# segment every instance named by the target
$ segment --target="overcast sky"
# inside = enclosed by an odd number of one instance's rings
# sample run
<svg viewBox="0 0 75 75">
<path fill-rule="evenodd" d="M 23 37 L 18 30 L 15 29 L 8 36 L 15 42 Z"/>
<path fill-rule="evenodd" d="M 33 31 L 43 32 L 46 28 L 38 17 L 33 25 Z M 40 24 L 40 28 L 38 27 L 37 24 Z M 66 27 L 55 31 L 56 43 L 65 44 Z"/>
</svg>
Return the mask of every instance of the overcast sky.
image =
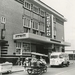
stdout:
<svg viewBox="0 0 75 75">
<path fill-rule="evenodd" d="M 65 41 L 71 43 L 71 46 L 65 49 L 74 50 L 75 50 L 75 0 L 40 0 L 42 1 L 47 4 L 47 5 L 51 7 L 63 15 L 67 20 L 67 22 L 65 22 L 64 26 L 65 24 Z"/>
</svg>

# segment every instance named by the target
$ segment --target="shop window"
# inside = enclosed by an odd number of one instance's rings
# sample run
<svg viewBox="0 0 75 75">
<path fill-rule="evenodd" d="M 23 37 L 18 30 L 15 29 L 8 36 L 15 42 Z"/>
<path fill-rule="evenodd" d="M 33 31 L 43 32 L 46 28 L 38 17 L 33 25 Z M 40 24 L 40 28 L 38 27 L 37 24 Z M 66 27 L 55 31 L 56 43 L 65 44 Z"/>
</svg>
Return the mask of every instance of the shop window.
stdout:
<svg viewBox="0 0 75 75">
<path fill-rule="evenodd" d="M 21 42 L 17 42 L 16 45 L 17 48 L 21 48 Z"/>
<path fill-rule="evenodd" d="M 27 43 L 23 42 L 23 48 L 22 53 L 29 52 L 30 52 L 30 43 Z"/>
<path fill-rule="evenodd" d="M 21 49 L 16 49 L 16 54 L 21 54 Z"/>
<path fill-rule="evenodd" d="M 30 3 L 25 1 L 24 3 L 24 7 L 30 10 L 31 8 L 31 4 Z"/>
<path fill-rule="evenodd" d="M 43 22 L 40 22 L 39 28 L 41 32 L 45 32 L 45 26 Z"/>
<path fill-rule="evenodd" d="M 32 52 L 36 52 L 36 45 L 32 44 L 31 47 Z"/>
<path fill-rule="evenodd" d="M 24 18 L 23 21 L 23 26 L 29 28 L 31 27 L 31 20 L 28 18 Z"/>
<path fill-rule="evenodd" d="M 21 42 L 17 42 L 16 45 L 16 54 L 21 54 Z"/>
</svg>

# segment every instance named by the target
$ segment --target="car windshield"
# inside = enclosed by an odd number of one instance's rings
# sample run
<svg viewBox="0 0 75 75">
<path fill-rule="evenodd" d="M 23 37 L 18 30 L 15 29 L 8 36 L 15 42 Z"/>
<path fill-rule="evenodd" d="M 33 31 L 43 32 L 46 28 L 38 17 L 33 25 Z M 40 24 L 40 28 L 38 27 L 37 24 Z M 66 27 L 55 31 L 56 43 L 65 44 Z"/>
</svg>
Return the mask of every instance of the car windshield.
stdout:
<svg viewBox="0 0 75 75">
<path fill-rule="evenodd" d="M 58 58 L 58 55 L 52 55 L 51 58 Z"/>
</svg>

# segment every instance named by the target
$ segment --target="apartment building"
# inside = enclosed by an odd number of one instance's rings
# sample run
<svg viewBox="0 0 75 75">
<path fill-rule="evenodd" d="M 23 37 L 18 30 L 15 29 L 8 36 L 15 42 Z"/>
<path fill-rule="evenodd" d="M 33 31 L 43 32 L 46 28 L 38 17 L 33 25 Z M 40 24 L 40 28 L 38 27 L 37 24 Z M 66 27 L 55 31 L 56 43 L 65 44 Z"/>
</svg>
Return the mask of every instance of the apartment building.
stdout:
<svg viewBox="0 0 75 75">
<path fill-rule="evenodd" d="M 0 45 L 1 49 L 0 50 L 1 59 L 3 58 L 10 59 L 10 61 L 14 60 L 15 62 L 18 57 L 19 57 L 23 59 L 23 61 L 25 57 L 32 57 L 32 55 L 36 55 L 37 59 L 38 58 L 41 56 L 46 59 L 47 62 L 49 62 L 49 54 L 52 52 L 62 52 L 60 51 L 64 52 L 65 51 L 64 47 L 69 45 L 69 43 L 65 42 L 64 33 L 64 22 L 66 22 L 66 21 L 65 17 L 58 12 L 47 5 L 41 1 L 39 0 L 0 0 L 0 19 L 1 17 L 0 23 L 0 27 L 1 33 L 0 31 L 1 36 L 0 34 L 1 37 L 0 42 L 1 40 Z"/>
</svg>

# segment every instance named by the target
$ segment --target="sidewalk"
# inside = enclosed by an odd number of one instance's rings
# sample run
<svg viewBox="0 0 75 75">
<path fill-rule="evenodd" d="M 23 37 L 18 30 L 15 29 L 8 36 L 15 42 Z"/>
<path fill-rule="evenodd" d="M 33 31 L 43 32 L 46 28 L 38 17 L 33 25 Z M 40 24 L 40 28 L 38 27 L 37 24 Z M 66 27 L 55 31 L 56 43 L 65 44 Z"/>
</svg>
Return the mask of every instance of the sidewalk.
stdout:
<svg viewBox="0 0 75 75">
<path fill-rule="evenodd" d="M 17 72 L 24 71 L 24 67 L 23 66 L 19 66 L 17 65 L 12 67 L 12 72 Z"/>
</svg>

